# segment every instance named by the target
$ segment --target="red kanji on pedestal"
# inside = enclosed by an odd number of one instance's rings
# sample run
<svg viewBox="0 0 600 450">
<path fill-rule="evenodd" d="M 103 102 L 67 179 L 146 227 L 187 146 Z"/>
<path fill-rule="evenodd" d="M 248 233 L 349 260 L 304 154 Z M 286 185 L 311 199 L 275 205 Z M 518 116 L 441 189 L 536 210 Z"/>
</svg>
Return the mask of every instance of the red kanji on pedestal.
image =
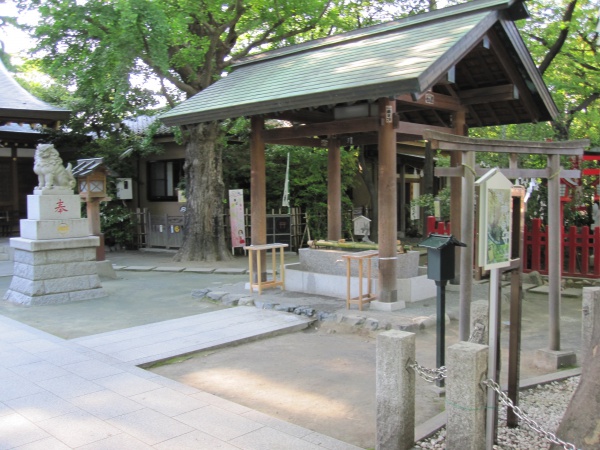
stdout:
<svg viewBox="0 0 600 450">
<path fill-rule="evenodd" d="M 67 212 L 68 211 L 63 202 L 62 199 L 59 199 L 58 203 L 57 201 L 57 206 L 55 207 L 55 211 L 59 213 Z"/>
</svg>

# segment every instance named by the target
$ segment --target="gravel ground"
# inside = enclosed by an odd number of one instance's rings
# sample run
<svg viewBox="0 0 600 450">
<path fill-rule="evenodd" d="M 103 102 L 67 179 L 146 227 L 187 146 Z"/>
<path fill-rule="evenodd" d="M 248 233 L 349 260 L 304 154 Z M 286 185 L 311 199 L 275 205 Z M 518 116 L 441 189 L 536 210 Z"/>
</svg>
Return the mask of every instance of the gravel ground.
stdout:
<svg viewBox="0 0 600 450">
<path fill-rule="evenodd" d="M 562 381 L 539 386 L 521 392 L 519 406 L 526 416 L 538 423 L 543 430 L 553 432 L 557 429 L 564 413 L 579 382 L 580 377 L 575 377 Z M 539 434 L 528 426 L 522 424 L 517 428 L 512 429 L 506 427 L 506 407 L 501 407 L 499 414 L 498 443 L 493 448 L 499 450 L 516 450 L 549 449 L 550 443 Z M 428 439 L 416 443 L 414 449 L 445 449 L 445 441 L 446 429 L 444 428 Z"/>
</svg>

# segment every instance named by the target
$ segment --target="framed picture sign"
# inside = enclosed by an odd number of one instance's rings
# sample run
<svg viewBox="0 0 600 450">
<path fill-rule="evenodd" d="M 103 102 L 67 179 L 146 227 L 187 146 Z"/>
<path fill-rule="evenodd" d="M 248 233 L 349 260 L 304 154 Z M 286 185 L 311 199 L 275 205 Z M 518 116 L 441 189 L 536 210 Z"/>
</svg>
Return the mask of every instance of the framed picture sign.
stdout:
<svg viewBox="0 0 600 450">
<path fill-rule="evenodd" d="M 474 183 L 479 187 L 479 219 L 478 264 L 486 270 L 505 267 L 510 265 L 511 253 L 512 225 L 512 199 L 511 195 L 513 186 L 512 182 L 501 173 L 498 168 L 491 170 Z"/>
</svg>

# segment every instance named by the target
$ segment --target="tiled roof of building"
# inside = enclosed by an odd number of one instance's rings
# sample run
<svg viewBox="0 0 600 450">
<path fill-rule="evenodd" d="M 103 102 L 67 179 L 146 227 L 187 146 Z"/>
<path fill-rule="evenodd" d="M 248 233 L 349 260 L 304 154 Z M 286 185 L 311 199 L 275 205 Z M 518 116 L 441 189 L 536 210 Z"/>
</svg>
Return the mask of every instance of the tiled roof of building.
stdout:
<svg viewBox="0 0 600 450">
<path fill-rule="evenodd" d="M 53 126 L 58 122 L 67 120 L 70 114 L 69 110 L 51 105 L 41 100 L 30 93 L 17 82 L 0 61 L 0 126 L 10 122 L 23 123 L 36 123 Z"/>
<path fill-rule="evenodd" d="M 329 109 L 339 105 L 373 101 L 382 97 L 396 97 L 408 94 L 417 98 L 434 87 L 449 73 L 456 69 L 456 80 L 448 83 L 457 92 L 520 83 L 519 94 L 528 96 L 527 106 L 516 94 L 514 99 L 498 101 L 491 96 L 485 105 L 475 105 L 471 98 L 460 99 L 469 107 L 468 126 L 479 126 L 549 120 L 558 112 L 512 20 L 528 17 L 521 0 L 478 0 L 388 23 L 248 57 L 235 66 L 230 74 L 161 116 L 161 120 L 168 125 L 183 125 L 244 116 L 279 114 L 286 111 Z M 479 46 L 490 32 L 495 36 L 497 45 L 485 47 L 488 54 L 480 54 Z M 437 126 L 436 117 L 424 121 Z"/>
</svg>

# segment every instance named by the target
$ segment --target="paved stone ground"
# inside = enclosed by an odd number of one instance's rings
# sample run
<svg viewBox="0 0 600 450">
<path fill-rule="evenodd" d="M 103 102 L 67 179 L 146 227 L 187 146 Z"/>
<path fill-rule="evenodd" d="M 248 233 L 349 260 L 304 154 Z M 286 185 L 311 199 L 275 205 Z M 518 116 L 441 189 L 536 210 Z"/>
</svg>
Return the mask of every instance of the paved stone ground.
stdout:
<svg viewBox="0 0 600 450">
<path fill-rule="evenodd" d="M 203 392 L 144 371 L 107 355 L 58 338 L 0 316 L 0 411 L 0 450 L 31 442 L 31 448 L 70 448 L 91 444 L 90 448 L 146 448 L 230 448 L 355 448 L 302 428 L 285 423 Z M 19 321 L 33 320 L 33 326 L 49 328 L 58 335 L 70 333 L 64 330 L 77 325 L 81 336 L 161 321 L 165 318 L 184 317 L 204 312 L 179 306 L 177 302 L 157 304 L 179 294 L 188 298 L 193 290 L 226 291 L 232 295 L 244 293 L 247 260 L 242 257 L 220 265 L 205 263 L 173 263 L 168 252 L 123 252 L 106 254 L 118 269 L 118 280 L 103 280 L 104 287 L 115 286 L 105 308 L 109 314 L 99 322 L 96 309 L 91 315 L 85 309 L 102 305 L 102 299 L 77 304 L 30 308 L 8 308 L 0 313 L 6 315 L 20 314 Z M 435 301 L 424 301 L 394 313 L 346 311 L 343 300 L 270 290 L 264 296 L 252 295 L 257 308 L 292 310 L 303 307 L 302 315 L 322 314 L 333 323 L 355 329 L 373 329 L 396 327 L 415 330 L 432 323 L 430 315 L 435 314 Z M 543 293 L 527 295 L 524 305 L 524 330 L 532 336 L 523 343 L 537 349 L 545 346 L 545 317 L 548 298 Z M 580 300 L 567 298 L 562 302 L 563 348 L 580 348 Z M 175 413 L 158 405 L 169 405 L 171 401 L 189 403 L 178 394 L 205 401 L 203 406 L 193 403 L 197 408 Z M 448 316 L 455 318 L 459 295 L 450 286 L 446 295 Z M 0 296 L 8 286 L 12 264 L 0 262 Z M 223 423 L 235 424 L 243 434 L 219 431 L 221 417 Z M 475 285 L 475 298 L 487 298 L 487 285 Z M 123 301 L 110 304 L 124 290 L 118 286 L 134 286 Z M 108 413 L 103 416 L 103 411 L 124 404 L 135 409 Z M 77 372 L 77 364 L 95 366 L 90 375 Z M 177 400 L 162 400 L 159 394 L 165 386 Z M 71 439 L 64 430 L 80 427 L 82 433 Z M 250 419 L 253 424 L 228 416 L 220 410 Z M 27 416 L 32 404 L 43 419 Z M 96 409 L 84 409 L 77 399 L 89 401 Z M 70 309 L 75 322 L 66 321 L 63 312 Z M 293 262 L 294 254 L 286 255 L 286 262 Z M 226 306 L 215 302 L 217 310 Z M 146 293 L 154 297 L 147 302 Z M 16 409 L 20 401 L 25 407 Z"/>
</svg>

